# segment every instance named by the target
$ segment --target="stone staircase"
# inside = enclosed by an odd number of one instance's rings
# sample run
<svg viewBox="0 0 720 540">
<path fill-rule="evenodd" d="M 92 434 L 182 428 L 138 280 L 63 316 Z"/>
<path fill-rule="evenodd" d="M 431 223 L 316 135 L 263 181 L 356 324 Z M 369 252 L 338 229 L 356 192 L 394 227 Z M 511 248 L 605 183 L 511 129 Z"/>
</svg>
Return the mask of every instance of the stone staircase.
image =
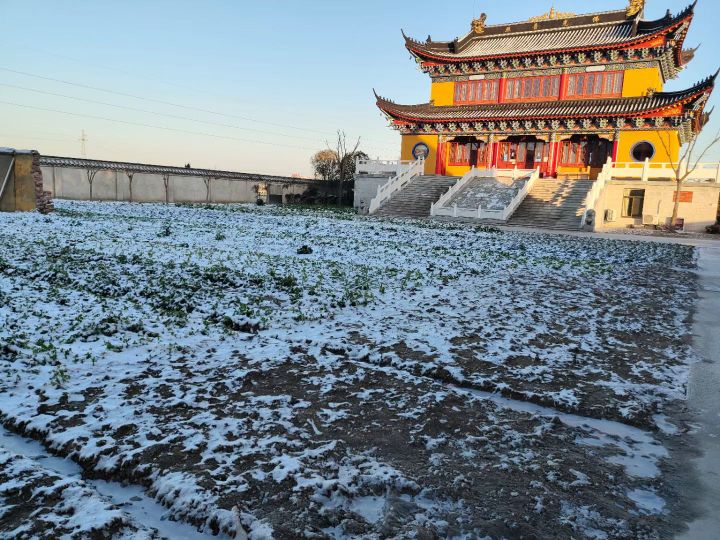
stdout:
<svg viewBox="0 0 720 540">
<path fill-rule="evenodd" d="M 390 199 L 383 204 L 375 215 L 389 217 L 405 217 L 414 218 L 429 217 L 431 204 L 435 203 L 448 189 L 458 181 L 459 177 L 454 177 L 434 175 L 416 177 Z"/>
<path fill-rule="evenodd" d="M 528 195 L 508 221 L 506 225 L 538 228 L 568 230 L 577 230 L 580 226 L 580 221 L 584 211 L 584 203 L 587 195 L 593 185 L 593 181 L 587 180 L 555 179 L 538 179 Z"/>
</svg>

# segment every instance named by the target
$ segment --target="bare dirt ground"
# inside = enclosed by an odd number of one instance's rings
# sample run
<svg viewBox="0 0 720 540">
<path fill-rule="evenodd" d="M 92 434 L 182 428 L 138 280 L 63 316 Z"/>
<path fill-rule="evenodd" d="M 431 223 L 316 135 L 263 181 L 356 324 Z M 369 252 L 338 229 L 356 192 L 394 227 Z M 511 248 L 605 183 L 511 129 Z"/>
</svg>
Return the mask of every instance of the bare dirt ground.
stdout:
<svg viewBox="0 0 720 540">
<path fill-rule="evenodd" d="M 689 330 L 696 293 L 695 254 L 692 247 L 516 233 L 439 224 L 379 221 L 339 213 L 231 206 L 215 208 L 60 202 L 57 216 L 0 215 L 0 414 L 5 425 L 82 464 L 88 478 L 101 477 L 143 485 L 172 515 L 207 531 L 262 538 L 668 538 L 693 516 L 691 504 L 678 497 L 668 477 L 688 474 L 682 465 L 690 454 L 684 398 L 689 366 L 695 357 Z M 27 516 L 17 511 L 24 487 L 0 484 L 0 530 L 9 538 L 27 526 Z M 92 534 L 125 534 L 109 516 Z M 147 531 L 147 525 L 127 519 L 123 525 Z M 0 464 L 0 482 L 12 475 Z"/>
</svg>

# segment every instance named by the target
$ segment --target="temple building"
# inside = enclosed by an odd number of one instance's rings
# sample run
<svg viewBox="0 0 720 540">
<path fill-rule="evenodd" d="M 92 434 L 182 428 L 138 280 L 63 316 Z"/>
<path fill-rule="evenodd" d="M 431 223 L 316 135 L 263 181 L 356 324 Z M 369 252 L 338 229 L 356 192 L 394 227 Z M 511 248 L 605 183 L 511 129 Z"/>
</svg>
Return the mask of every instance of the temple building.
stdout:
<svg viewBox="0 0 720 540">
<path fill-rule="evenodd" d="M 631 0 L 625 9 L 586 14 L 563 13 L 553 10 L 527 21 L 505 24 L 487 24 L 486 14 L 473 21 L 468 35 L 451 41 L 419 41 L 405 36 L 405 45 L 431 80 L 430 101 L 424 104 L 402 105 L 376 95 L 378 106 L 402 135 L 401 158 L 406 161 L 425 156 L 425 174 L 461 176 L 474 166 L 479 169 L 540 169 L 541 177 L 595 178 L 609 157 L 615 162 L 677 162 L 680 147 L 698 133 L 709 118 L 703 109 L 714 87 L 715 75 L 683 91 L 663 92 L 665 82 L 676 77 L 696 52 L 683 46 L 694 15 L 695 3 L 679 13 L 652 20 L 644 19 L 645 0 Z"/>
</svg>

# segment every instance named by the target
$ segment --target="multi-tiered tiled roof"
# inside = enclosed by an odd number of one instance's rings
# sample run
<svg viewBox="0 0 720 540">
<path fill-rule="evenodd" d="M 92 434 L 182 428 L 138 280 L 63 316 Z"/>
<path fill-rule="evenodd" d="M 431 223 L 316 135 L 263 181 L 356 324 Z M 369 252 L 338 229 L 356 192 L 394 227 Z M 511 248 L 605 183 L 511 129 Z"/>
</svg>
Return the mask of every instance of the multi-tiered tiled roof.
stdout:
<svg viewBox="0 0 720 540">
<path fill-rule="evenodd" d="M 683 44 L 694 14 L 696 2 L 674 16 L 669 11 L 662 19 L 642 20 L 644 2 L 632 0 L 628 9 L 580 15 L 551 12 L 527 22 L 485 26 L 485 16 L 473 22 L 471 33 L 448 43 L 429 39 L 423 43 L 406 37 L 406 46 L 435 82 L 518 76 L 531 76 L 547 73 L 581 73 L 592 69 L 605 70 L 658 66 L 665 80 L 674 77 L 693 56 L 696 49 L 683 50 Z M 433 103 L 414 105 L 400 105 L 376 95 L 378 106 L 402 133 L 527 132 L 622 129 L 678 129 L 683 139 L 698 131 L 707 119 L 703 108 L 713 88 L 716 76 L 712 76 L 687 90 L 676 92 L 659 92 L 637 97 L 613 97 L 602 99 L 562 99 L 545 101 L 438 106 Z"/>
<path fill-rule="evenodd" d="M 656 42 L 660 39 L 674 41 L 673 47 L 680 51 L 694 12 L 695 2 L 680 13 L 674 16 L 668 12 L 665 17 L 652 21 L 641 20 L 639 14 L 629 18 L 625 10 L 613 11 L 577 16 L 557 17 L 542 21 L 516 23 L 483 27 L 482 32 L 472 31 L 463 38 L 448 42 L 432 41 L 421 42 L 405 36 L 407 49 L 422 62 L 441 62 L 478 61 L 494 59 L 523 57 L 527 55 L 536 56 L 595 50 L 599 48 L 616 50 Z M 680 64 L 683 60 L 679 54 L 676 58 Z"/>
<path fill-rule="evenodd" d="M 589 117 L 621 118 L 630 119 L 641 117 L 661 117 L 666 113 L 675 116 L 680 112 L 693 114 L 699 102 L 703 102 L 712 90 L 717 75 L 708 78 L 689 89 L 675 92 L 660 92 L 645 96 L 604 99 L 575 100 L 467 105 L 438 107 L 430 103 L 415 105 L 400 105 L 376 95 L 378 107 L 393 118 L 409 122 L 473 122 L 477 121 L 518 119 L 522 120 L 545 119 L 567 119 Z"/>
</svg>

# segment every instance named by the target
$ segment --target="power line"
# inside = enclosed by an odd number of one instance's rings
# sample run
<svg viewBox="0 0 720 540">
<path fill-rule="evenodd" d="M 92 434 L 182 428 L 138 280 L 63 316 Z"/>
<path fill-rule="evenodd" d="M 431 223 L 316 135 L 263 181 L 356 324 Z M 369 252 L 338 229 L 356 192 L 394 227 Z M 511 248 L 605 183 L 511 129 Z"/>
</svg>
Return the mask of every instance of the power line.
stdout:
<svg viewBox="0 0 720 540">
<path fill-rule="evenodd" d="M 202 90 L 172 82 L 166 81 L 137 72 L 126 70 L 128 69 L 120 69 L 114 66 L 110 66 L 102 65 L 78 58 L 39 48 L 22 44 L 22 52 L 33 51 L 42 55 L 47 55 L 81 64 L 85 67 L 89 66 L 94 68 L 112 72 L 113 73 L 123 73 L 144 81 L 150 80 L 156 82 L 169 86 L 183 89 L 199 95 L 208 95 L 207 90 Z M 13 41 L 0 38 L 0 43 L 4 43 L 9 46 L 16 46 L 17 44 Z M 224 99 L 227 96 L 221 96 L 215 93 L 215 97 Z"/>
<path fill-rule="evenodd" d="M 318 137 L 309 137 L 290 135 L 262 130 L 258 130 L 230 124 L 226 124 L 195 119 L 190 117 L 158 112 L 145 109 L 121 105 L 63 94 L 52 92 L 16 85 L 5 83 L 0 83 L 1 86 L 58 97 L 121 109 L 177 119 L 210 125 L 260 133 L 276 136 L 318 141 Z"/>
<path fill-rule="evenodd" d="M 329 132 L 300 127 L 261 120 L 245 116 L 222 112 L 179 104 L 154 98 L 150 98 L 137 95 L 84 84 L 51 77 L 43 76 L 0 66 L 0 70 L 25 76 L 68 85 L 121 96 L 139 100 L 161 104 L 188 110 L 221 116 L 230 117 L 256 123 L 320 134 L 326 136 L 330 134 Z M 337 135 L 333 132 L 332 136 Z"/>
<path fill-rule="evenodd" d="M 194 135 L 206 136 L 207 137 L 273 146 L 279 146 L 314 151 L 318 148 L 312 148 L 273 142 L 261 141 L 253 139 L 249 139 L 226 136 L 203 132 L 197 132 L 183 129 L 167 127 L 115 119 L 104 117 L 71 112 L 28 105 L 5 101 L 0 101 L 0 104 L 8 105 L 23 108 L 67 115 L 98 120 L 113 122 L 123 124 L 163 130 Z"/>
<path fill-rule="evenodd" d="M 302 131 L 308 131 L 327 135 L 327 132 L 292 126 L 263 121 L 248 117 L 226 113 L 221 113 L 216 111 L 173 103 L 168 101 L 145 97 L 137 95 L 73 82 L 55 78 L 37 75 L 0 66 L 0 70 L 35 78 L 83 88 L 117 95 L 131 98 L 175 107 L 200 112 L 221 116 L 226 116 L 241 119 L 252 122 L 270 125 L 274 125 L 278 127 L 285 127 Z"/>
<path fill-rule="evenodd" d="M 207 125 L 229 128 L 281 137 L 296 139 L 302 139 L 321 143 L 326 142 L 317 137 L 308 137 L 274 132 L 270 131 L 253 129 L 231 124 L 227 124 L 196 119 L 190 117 L 158 112 L 150 110 L 122 105 L 64 94 L 46 91 L 33 88 L 5 83 L 0 83 L 0 86 L 17 89 L 30 92 L 94 104 L 159 116 L 199 123 Z M 389 147 L 370 144 L 363 144 L 364 147 L 385 151 L 391 151 Z"/>
</svg>

